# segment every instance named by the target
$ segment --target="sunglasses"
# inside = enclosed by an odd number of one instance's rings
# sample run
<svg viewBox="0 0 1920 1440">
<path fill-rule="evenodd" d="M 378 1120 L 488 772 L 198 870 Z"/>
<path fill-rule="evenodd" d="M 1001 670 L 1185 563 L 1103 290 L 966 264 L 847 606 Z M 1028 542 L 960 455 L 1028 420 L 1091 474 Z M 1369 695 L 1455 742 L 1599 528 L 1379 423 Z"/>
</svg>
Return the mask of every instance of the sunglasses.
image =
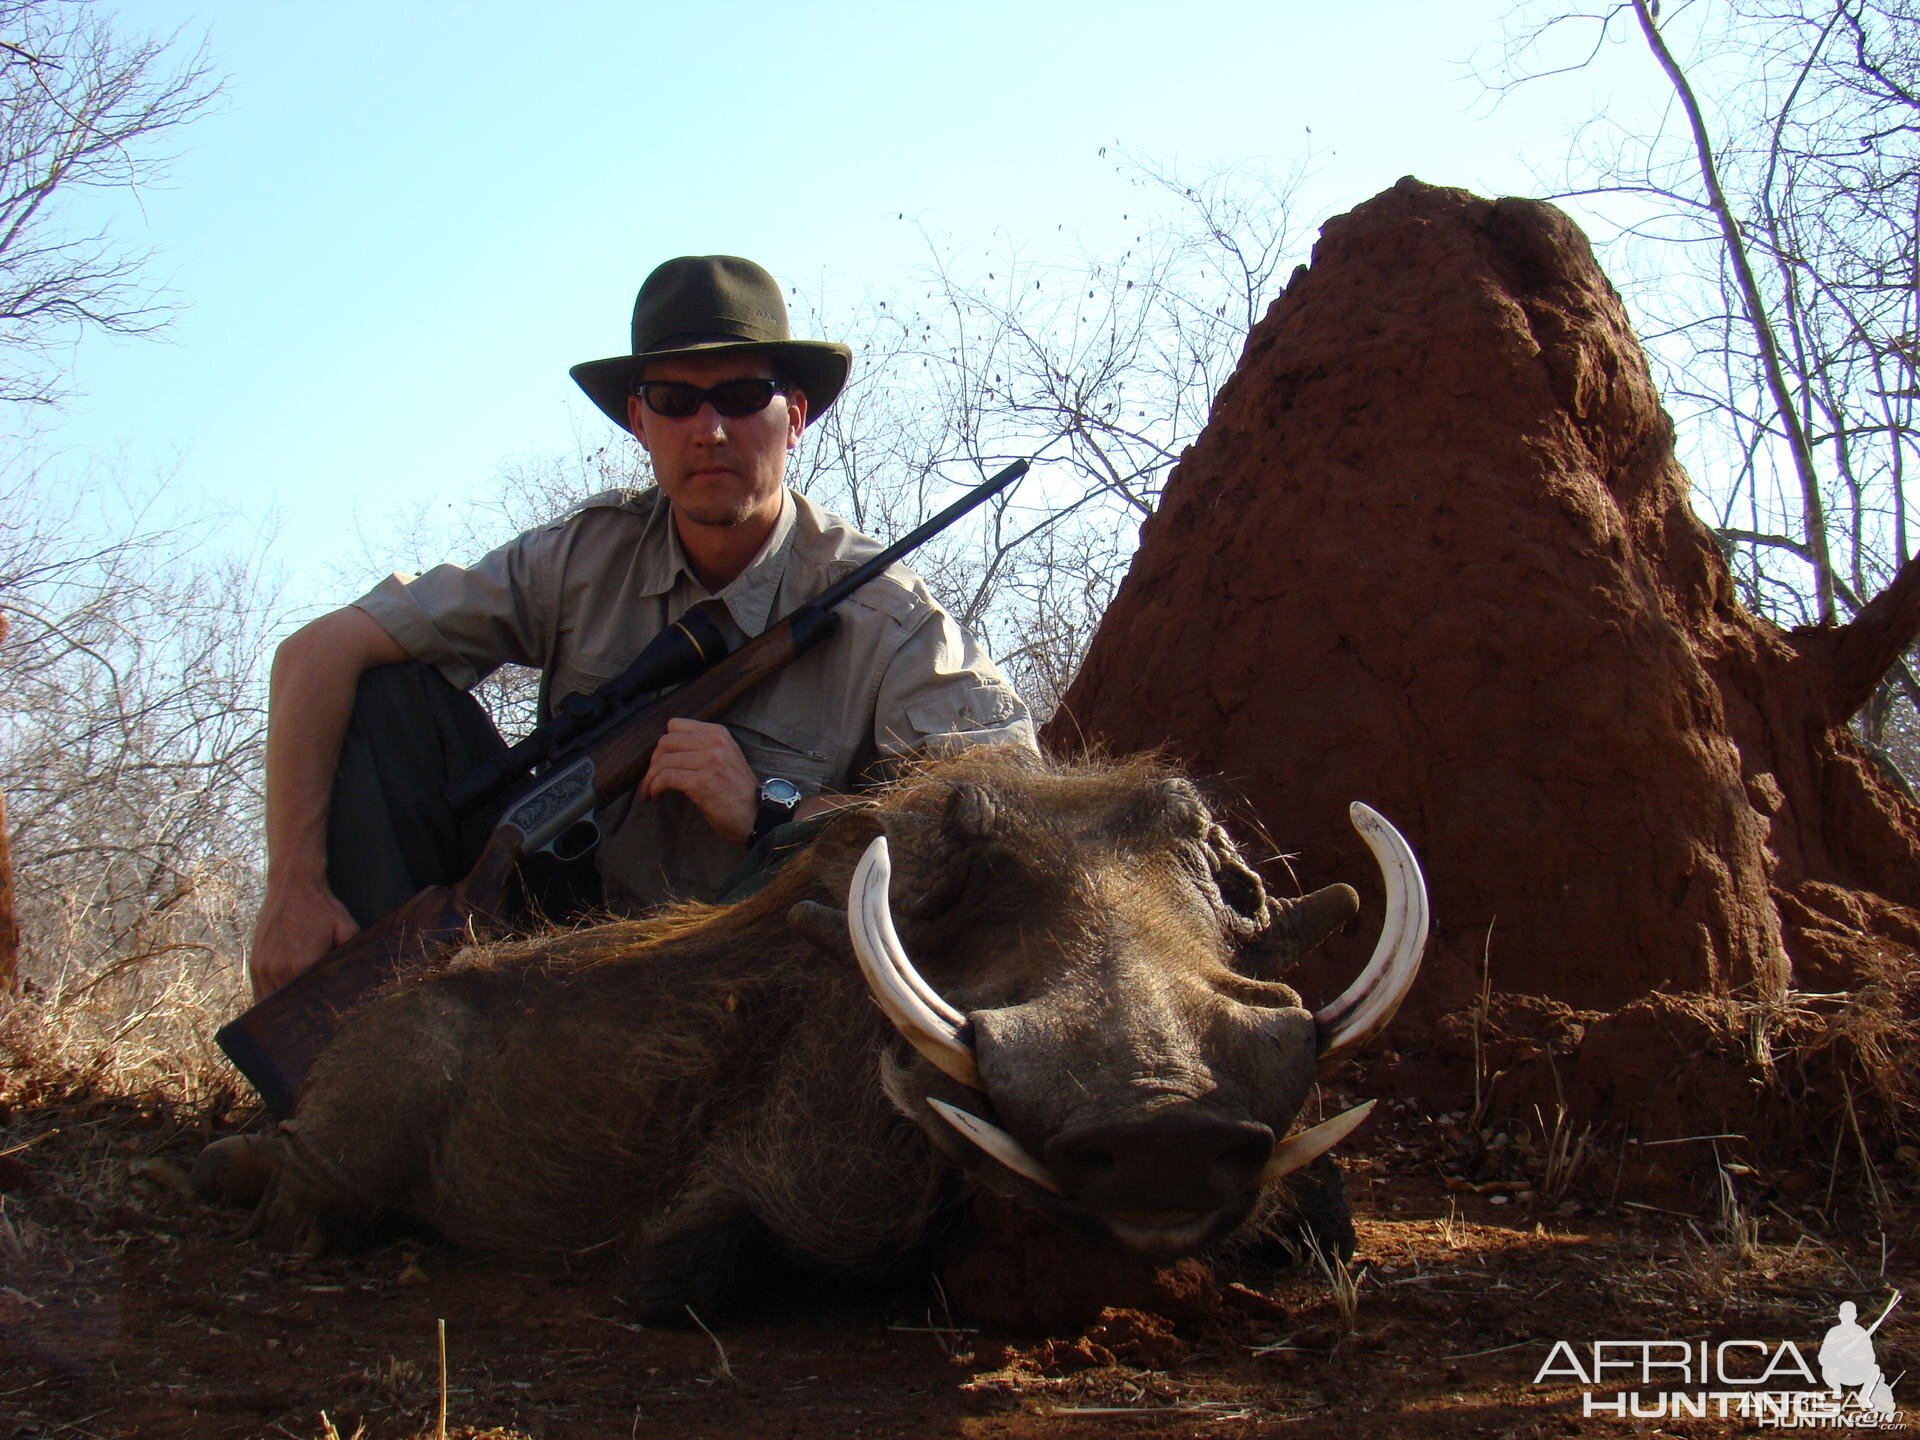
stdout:
<svg viewBox="0 0 1920 1440">
<path fill-rule="evenodd" d="M 684 419 L 694 416 L 704 403 L 710 403 L 718 415 L 729 418 L 739 418 L 757 413 L 767 408 L 775 394 L 784 392 L 785 386 L 772 378 L 739 378 L 705 388 L 678 381 L 641 381 L 633 388 L 651 411 L 665 418 Z"/>
</svg>

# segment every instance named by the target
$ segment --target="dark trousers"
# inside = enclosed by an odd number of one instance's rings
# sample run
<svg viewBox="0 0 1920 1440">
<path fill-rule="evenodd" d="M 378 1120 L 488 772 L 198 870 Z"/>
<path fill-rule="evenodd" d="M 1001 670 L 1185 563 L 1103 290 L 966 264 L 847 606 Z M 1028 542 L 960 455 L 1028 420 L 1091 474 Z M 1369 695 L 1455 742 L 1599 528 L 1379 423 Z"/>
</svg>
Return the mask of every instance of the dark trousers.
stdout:
<svg viewBox="0 0 1920 1440">
<path fill-rule="evenodd" d="M 328 880 L 335 894 L 363 927 L 431 885 L 453 883 L 470 871 L 497 819 L 503 801 L 498 798 L 461 815 L 446 801 L 445 790 L 453 781 L 507 748 L 479 703 L 424 663 L 412 661 L 368 670 L 360 678 L 333 785 L 328 822 Z M 540 853 L 522 860 L 520 904 L 535 916 L 562 922 L 600 906 L 602 896 L 591 856 L 565 863 Z M 820 830 L 825 816 L 776 828 L 755 846 L 723 888 L 720 898 L 729 902 L 753 893 Z"/>
<path fill-rule="evenodd" d="M 504 752 L 507 746 L 478 702 L 420 661 L 369 669 L 361 676 L 333 784 L 328 821 L 328 881 L 335 894 L 363 927 L 431 885 L 454 883 L 471 869 L 498 817 L 498 799 L 459 814 L 444 795 L 451 782 Z M 599 886 L 590 859 L 568 865 L 538 854 L 522 862 L 520 903 L 558 921 L 595 906 Z"/>
</svg>

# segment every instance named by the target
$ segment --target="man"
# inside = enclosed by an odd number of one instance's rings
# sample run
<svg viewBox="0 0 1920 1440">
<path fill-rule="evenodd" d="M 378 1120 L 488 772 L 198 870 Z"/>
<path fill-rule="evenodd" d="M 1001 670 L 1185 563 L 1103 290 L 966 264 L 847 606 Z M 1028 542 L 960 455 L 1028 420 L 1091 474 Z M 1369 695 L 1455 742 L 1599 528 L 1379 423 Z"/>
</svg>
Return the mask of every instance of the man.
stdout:
<svg viewBox="0 0 1920 1440">
<path fill-rule="evenodd" d="M 249 961 L 256 995 L 270 993 L 418 888 L 463 874 L 491 817 L 454 817 L 440 798 L 441 785 L 502 745 L 465 691 L 502 662 L 540 667 L 544 709 L 609 680 L 690 605 L 715 597 L 720 628 L 737 647 L 880 548 L 782 484 L 789 452 L 843 388 L 852 356 L 845 345 L 791 339 L 780 289 L 766 270 L 733 256 L 669 260 L 643 283 L 633 311 L 631 353 L 573 367 L 582 390 L 649 453 L 657 489 L 597 497 L 560 522 L 522 535 L 469 569 L 444 565 L 412 581 L 393 576 L 357 602 L 307 625 L 279 647 L 273 667 L 267 759 L 268 885 Z M 629 805 L 611 807 L 596 864 L 607 901 L 622 908 L 721 896 L 753 845 L 784 821 L 804 821 L 914 751 L 993 741 L 1034 745 L 1031 721 L 1011 687 L 910 571 L 896 565 L 841 606 L 839 633 L 746 699 L 721 725 L 675 719 Z"/>
</svg>

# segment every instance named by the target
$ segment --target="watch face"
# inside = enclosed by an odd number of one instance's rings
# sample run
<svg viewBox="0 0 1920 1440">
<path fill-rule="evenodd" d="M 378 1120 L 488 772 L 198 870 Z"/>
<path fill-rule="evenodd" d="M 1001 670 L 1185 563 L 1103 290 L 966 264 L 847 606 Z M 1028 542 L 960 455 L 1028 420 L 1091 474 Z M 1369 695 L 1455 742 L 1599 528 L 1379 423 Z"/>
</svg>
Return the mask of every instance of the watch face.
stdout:
<svg viewBox="0 0 1920 1440">
<path fill-rule="evenodd" d="M 789 807 L 796 805 L 802 797 L 800 790 L 794 783 L 783 778 L 773 777 L 763 781 L 760 788 L 760 795 L 763 800 Z"/>
</svg>

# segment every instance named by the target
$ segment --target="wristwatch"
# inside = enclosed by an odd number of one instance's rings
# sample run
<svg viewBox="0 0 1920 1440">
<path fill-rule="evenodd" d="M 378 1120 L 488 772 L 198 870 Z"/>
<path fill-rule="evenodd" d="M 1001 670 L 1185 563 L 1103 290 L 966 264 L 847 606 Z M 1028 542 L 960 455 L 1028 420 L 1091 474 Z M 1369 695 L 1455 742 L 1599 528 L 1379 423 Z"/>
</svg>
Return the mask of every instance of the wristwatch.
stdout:
<svg viewBox="0 0 1920 1440">
<path fill-rule="evenodd" d="M 754 827 L 746 842 L 749 850 L 772 830 L 792 819 L 795 810 L 803 797 L 797 785 L 783 778 L 769 776 L 761 781 L 758 792 L 758 810 Z"/>
</svg>

